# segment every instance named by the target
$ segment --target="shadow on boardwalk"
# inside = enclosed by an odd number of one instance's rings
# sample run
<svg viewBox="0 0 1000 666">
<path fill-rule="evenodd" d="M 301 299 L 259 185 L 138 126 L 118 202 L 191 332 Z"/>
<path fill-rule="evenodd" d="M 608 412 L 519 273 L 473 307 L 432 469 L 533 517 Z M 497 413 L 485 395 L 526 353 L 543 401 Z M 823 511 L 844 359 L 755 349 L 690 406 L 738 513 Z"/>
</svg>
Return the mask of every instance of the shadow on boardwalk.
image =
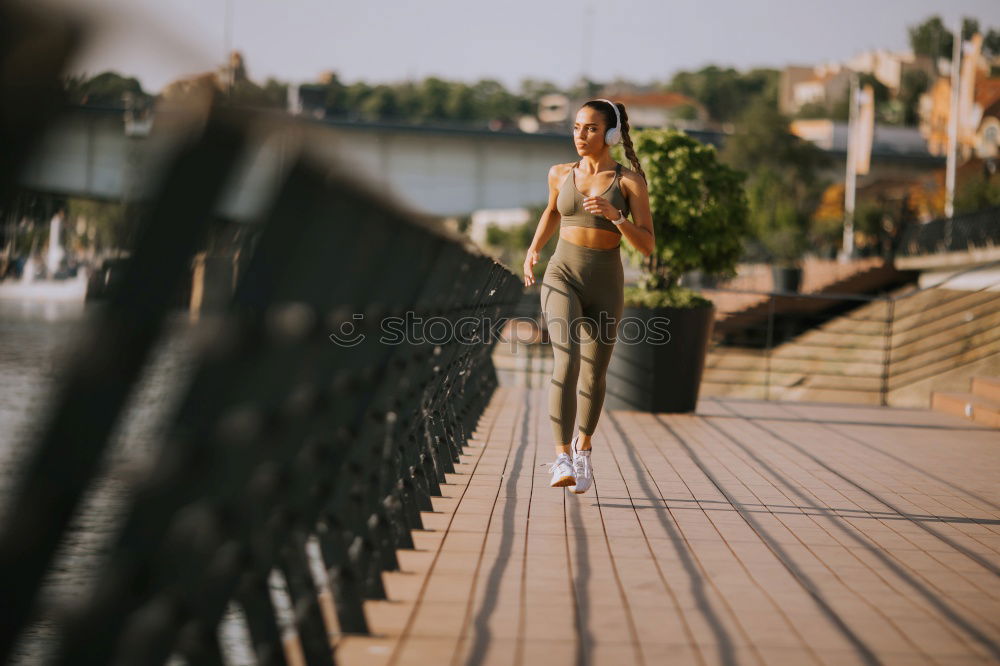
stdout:
<svg viewBox="0 0 1000 666">
<path fill-rule="evenodd" d="M 843 405 L 704 399 L 695 415 L 605 411 L 594 439 L 595 487 L 583 496 L 550 487 L 543 463 L 553 459 L 543 389 L 505 387 L 498 390 L 458 468 L 415 538 L 416 550 L 399 552 L 402 570 L 385 575 L 389 601 L 366 602 L 374 636 L 344 638 L 337 647 L 342 664 L 793 664 L 1000 663 L 1000 452 L 1000 432 L 931 411 Z"/>
</svg>

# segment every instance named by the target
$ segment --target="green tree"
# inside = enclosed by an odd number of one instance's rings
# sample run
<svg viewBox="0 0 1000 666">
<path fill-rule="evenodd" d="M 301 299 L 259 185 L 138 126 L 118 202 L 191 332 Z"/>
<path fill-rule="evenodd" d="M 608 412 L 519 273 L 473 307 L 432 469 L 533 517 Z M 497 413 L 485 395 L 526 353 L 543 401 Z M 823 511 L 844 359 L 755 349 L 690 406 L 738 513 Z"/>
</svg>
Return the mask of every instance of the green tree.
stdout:
<svg viewBox="0 0 1000 666">
<path fill-rule="evenodd" d="M 463 121 L 470 121 L 476 119 L 477 115 L 476 102 L 476 97 L 474 92 L 469 86 L 462 83 L 455 83 L 450 89 L 445 101 L 444 112 L 449 119 Z"/>
<path fill-rule="evenodd" d="M 984 54 L 995 57 L 1000 56 L 1000 30 L 992 29 L 985 34 L 982 47 Z"/>
<path fill-rule="evenodd" d="M 349 98 L 346 85 L 340 81 L 336 73 L 331 73 L 326 83 L 325 110 L 328 115 L 335 116 L 342 116 L 347 114 L 349 109 Z"/>
<path fill-rule="evenodd" d="M 786 262 L 795 260 L 804 248 L 810 215 L 815 208 L 823 189 L 819 174 L 830 161 L 820 149 L 789 132 L 789 120 L 763 99 L 759 99 L 750 105 L 737 124 L 737 131 L 727 138 L 721 157 L 728 165 L 747 173 L 746 191 L 749 205 L 749 227 L 753 236 L 766 250 L 770 258 Z"/>
<path fill-rule="evenodd" d="M 270 78 L 263 87 L 247 79 L 242 79 L 235 82 L 229 92 L 227 100 L 229 104 L 251 107 L 276 108 L 285 108 L 287 104 L 287 85 Z"/>
<path fill-rule="evenodd" d="M 83 76 L 69 76 L 63 80 L 69 103 L 86 105 L 119 107 L 123 105 L 125 94 L 131 94 L 137 97 L 149 96 L 143 89 L 137 78 L 124 76 L 114 71 L 106 71 L 90 78 Z"/>
<path fill-rule="evenodd" d="M 345 88 L 343 101 L 346 114 L 350 117 L 359 117 L 365 101 L 372 91 L 372 86 L 364 82 L 355 82 Z"/>
<path fill-rule="evenodd" d="M 532 106 L 528 100 L 523 100 L 510 92 L 499 82 L 493 79 L 481 79 L 472 86 L 472 91 L 478 112 L 478 118 L 483 120 L 498 119 L 512 120 L 521 114 L 531 110 Z"/>
<path fill-rule="evenodd" d="M 286 108 L 288 104 L 288 84 L 273 78 L 268 78 L 262 88 L 264 98 L 267 106 L 277 108 Z"/>
<path fill-rule="evenodd" d="M 419 87 L 418 107 L 416 120 L 423 121 L 446 118 L 445 103 L 451 87 L 450 83 L 437 77 L 426 77 Z"/>
<path fill-rule="evenodd" d="M 491 79 L 484 79 L 473 84 L 446 80 L 432 76 L 419 82 L 409 81 L 371 85 L 361 80 L 346 86 L 334 73 L 325 84 L 308 84 L 312 91 L 325 89 L 325 112 L 329 116 L 361 118 L 371 121 L 390 119 L 421 123 L 443 120 L 470 123 L 496 119 L 511 120 L 534 109 L 537 100 L 510 92 L 500 83 Z M 552 84 L 534 83 L 529 78 L 524 85 L 536 91 L 549 89 Z"/>
<path fill-rule="evenodd" d="M 916 54 L 930 56 L 935 58 L 940 57 L 950 60 L 953 53 L 954 38 L 952 33 L 943 23 L 939 15 L 934 15 L 918 25 L 909 28 L 909 39 L 911 47 Z M 962 38 L 967 39 L 980 30 L 979 21 L 973 18 L 963 18 Z M 992 41 L 989 48 L 994 49 Z M 995 39 L 1000 40 L 1000 35 Z"/>
<path fill-rule="evenodd" d="M 375 85 L 360 102 L 358 110 L 360 117 L 366 120 L 394 119 L 402 115 L 395 89 L 387 85 Z"/>
<path fill-rule="evenodd" d="M 816 180 L 818 169 L 824 165 L 824 154 L 814 145 L 801 139 L 790 132 L 788 118 L 761 98 L 750 105 L 736 123 L 736 132 L 728 137 L 721 155 L 723 160 L 735 168 L 748 171 L 757 166 L 770 166 L 780 170 L 797 173 L 802 182 L 811 184 Z"/>
<path fill-rule="evenodd" d="M 736 119 L 741 111 L 754 99 L 759 97 L 776 106 L 777 102 L 777 85 L 779 73 L 771 69 L 755 69 L 744 74 L 732 68 L 723 69 L 713 65 L 694 72 L 682 71 L 675 74 L 667 87 L 671 91 L 679 92 L 695 99 L 704 105 L 713 119 L 719 121 L 731 121 Z"/>
<path fill-rule="evenodd" d="M 755 68 L 742 75 L 739 85 L 745 100 L 757 97 L 763 98 L 768 104 L 777 107 L 780 74 L 779 70 L 768 68 Z"/>
<path fill-rule="evenodd" d="M 977 174 L 961 183 L 957 189 L 955 197 L 955 212 L 958 214 L 976 212 L 988 208 L 1000 205 L 1000 178 L 995 177 L 991 179 L 985 177 L 981 174 Z"/>
<path fill-rule="evenodd" d="M 898 98 L 903 107 L 903 124 L 907 126 L 916 126 L 919 121 L 919 98 L 930 88 L 930 80 L 928 74 L 922 70 L 909 70 L 903 75 Z"/>
<path fill-rule="evenodd" d="M 692 105 L 685 104 L 674 108 L 671 113 L 673 118 L 683 120 L 695 120 L 699 117 L 698 109 Z"/>
<path fill-rule="evenodd" d="M 643 129 L 634 133 L 633 144 L 647 178 L 655 245 L 650 257 L 643 257 L 629 245 L 625 246 L 626 255 L 641 262 L 644 276 L 637 287 L 626 287 L 625 304 L 651 307 L 668 306 L 681 307 L 703 305 L 706 301 L 690 290 L 679 286 L 681 275 L 695 269 L 724 277 L 734 277 L 736 264 L 742 253 L 742 242 L 748 231 L 748 212 L 742 174 L 719 161 L 715 148 L 697 141 L 681 131 L 670 129 Z"/>
<path fill-rule="evenodd" d="M 536 79 L 528 77 L 521 80 L 519 93 L 521 97 L 535 104 L 543 95 L 560 92 L 560 88 L 555 84 L 549 81 Z"/>
<path fill-rule="evenodd" d="M 793 188 L 778 169 L 770 166 L 762 166 L 751 174 L 746 187 L 749 209 L 750 226 L 754 235 L 767 253 L 767 259 L 779 263 L 787 264 L 794 263 L 806 249 L 807 221 L 805 213 L 801 208 Z"/>
<path fill-rule="evenodd" d="M 950 59 L 952 54 L 953 44 L 953 38 L 951 33 L 944 25 L 940 17 L 936 15 L 909 29 L 909 39 L 911 47 L 916 54 L 929 56 L 935 58 L 942 57 Z"/>
<path fill-rule="evenodd" d="M 971 38 L 974 33 L 981 32 L 979 21 L 973 18 L 963 18 L 962 39 L 967 40 Z"/>
</svg>

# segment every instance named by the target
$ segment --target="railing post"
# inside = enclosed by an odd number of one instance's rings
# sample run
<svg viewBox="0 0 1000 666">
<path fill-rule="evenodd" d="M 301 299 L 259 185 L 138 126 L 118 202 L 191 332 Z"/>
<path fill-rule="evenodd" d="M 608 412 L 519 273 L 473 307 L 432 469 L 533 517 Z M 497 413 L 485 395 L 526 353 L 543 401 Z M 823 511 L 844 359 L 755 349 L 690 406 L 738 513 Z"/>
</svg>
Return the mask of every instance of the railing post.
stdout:
<svg viewBox="0 0 1000 666">
<path fill-rule="evenodd" d="M 526 358 L 526 377 L 525 375 L 526 388 L 530 389 L 534 388 L 534 379 L 532 375 L 533 371 L 534 345 L 530 342 L 525 344 Z"/>
<path fill-rule="evenodd" d="M 254 652 L 258 664 L 270 666 L 283 666 L 287 665 L 280 629 L 277 623 L 277 612 L 271 600 L 268 577 L 269 571 L 260 570 L 255 568 L 245 573 L 240 582 L 236 598 L 244 613 Z"/>
<path fill-rule="evenodd" d="M 363 595 L 357 571 L 351 563 L 347 545 L 344 540 L 345 530 L 335 514 L 322 516 L 318 524 L 317 537 L 322 555 L 327 571 L 331 592 L 340 630 L 344 633 L 368 633 L 368 627 L 363 607 Z"/>
<path fill-rule="evenodd" d="M 890 295 L 887 302 L 884 351 L 883 360 L 881 390 L 881 406 L 888 406 L 888 401 L 889 381 L 891 370 L 892 332 L 892 327 L 894 316 L 894 297 Z"/>
<path fill-rule="evenodd" d="M 775 306 L 775 293 L 769 294 L 768 313 L 768 322 L 766 334 L 765 363 L 765 400 L 770 401 L 770 364 L 773 339 L 773 333 Z"/>
<path fill-rule="evenodd" d="M 327 629 L 322 615 L 317 587 L 310 573 L 306 550 L 307 534 L 297 527 L 290 530 L 287 541 L 281 549 L 279 554 L 280 568 L 285 577 L 289 595 L 294 609 L 294 624 L 306 662 L 310 664 L 333 663 L 333 654 Z"/>
</svg>

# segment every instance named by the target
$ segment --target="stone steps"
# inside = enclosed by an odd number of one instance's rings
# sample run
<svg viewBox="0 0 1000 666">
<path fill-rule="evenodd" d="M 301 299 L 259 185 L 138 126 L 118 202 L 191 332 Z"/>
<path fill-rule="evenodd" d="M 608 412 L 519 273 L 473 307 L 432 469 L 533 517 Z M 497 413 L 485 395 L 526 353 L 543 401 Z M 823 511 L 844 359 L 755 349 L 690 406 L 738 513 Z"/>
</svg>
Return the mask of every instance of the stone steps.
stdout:
<svg viewBox="0 0 1000 666">
<path fill-rule="evenodd" d="M 716 395 L 759 398 L 765 391 L 772 399 L 801 400 L 825 399 L 871 404 L 881 399 L 883 364 L 888 353 L 890 368 L 888 383 L 890 405 L 893 392 L 904 391 L 907 404 L 930 405 L 933 388 L 954 389 L 954 372 L 992 373 L 988 366 L 1000 351 L 1000 291 L 967 292 L 934 288 L 896 302 L 891 349 L 887 350 L 884 319 L 887 311 L 885 302 L 866 304 L 774 348 L 769 356 L 761 349 L 717 346 L 709 351 L 703 378 L 703 395 Z M 930 379 L 949 372 L 950 382 L 945 388 Z M 896 291 L 897 296 L 911 289 L 907 287 Z M 1000 395 L 988 399 L 1000 401 Z"/>
<path fill-rule="evenodd" d="M 962 417 L 984 425 L 1000 428 L 1000 377 L 991 377 L 975 376 L 971 381 L 971 392 L 933 392 L 931 402 L 932 409 Z"/>
</svg>

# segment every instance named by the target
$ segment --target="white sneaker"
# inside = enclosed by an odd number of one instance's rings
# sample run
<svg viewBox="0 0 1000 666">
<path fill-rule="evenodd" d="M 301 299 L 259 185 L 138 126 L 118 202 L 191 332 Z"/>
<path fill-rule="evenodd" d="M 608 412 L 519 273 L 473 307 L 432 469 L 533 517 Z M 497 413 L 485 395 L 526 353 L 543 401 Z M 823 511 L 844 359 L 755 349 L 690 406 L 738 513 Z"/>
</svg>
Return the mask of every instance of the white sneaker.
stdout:
<svg viewBox="0 0 1000 666">
<path fill-rule="evenodd" d="M 591 460 L 591 451 L 577 449 L 577 442 L 579 437 L 578 436 L 573 439 L 571 447 L 573 452 L 573 460 L 574 476 L 576 480 L 575 485 L 569 489 L 576 494 L 583 494 L 591 487 L 593 479 Z"/>
<path fill-rule="evenodd" d="M 565 453 L 557 454 L 556 460 L 550 464 L 549 470 L 552 474 L 551 487 L 562 487 L 571 486 L 575 484 L 574 470 L 572 461 L 569 455 Z"/>
</svg>

